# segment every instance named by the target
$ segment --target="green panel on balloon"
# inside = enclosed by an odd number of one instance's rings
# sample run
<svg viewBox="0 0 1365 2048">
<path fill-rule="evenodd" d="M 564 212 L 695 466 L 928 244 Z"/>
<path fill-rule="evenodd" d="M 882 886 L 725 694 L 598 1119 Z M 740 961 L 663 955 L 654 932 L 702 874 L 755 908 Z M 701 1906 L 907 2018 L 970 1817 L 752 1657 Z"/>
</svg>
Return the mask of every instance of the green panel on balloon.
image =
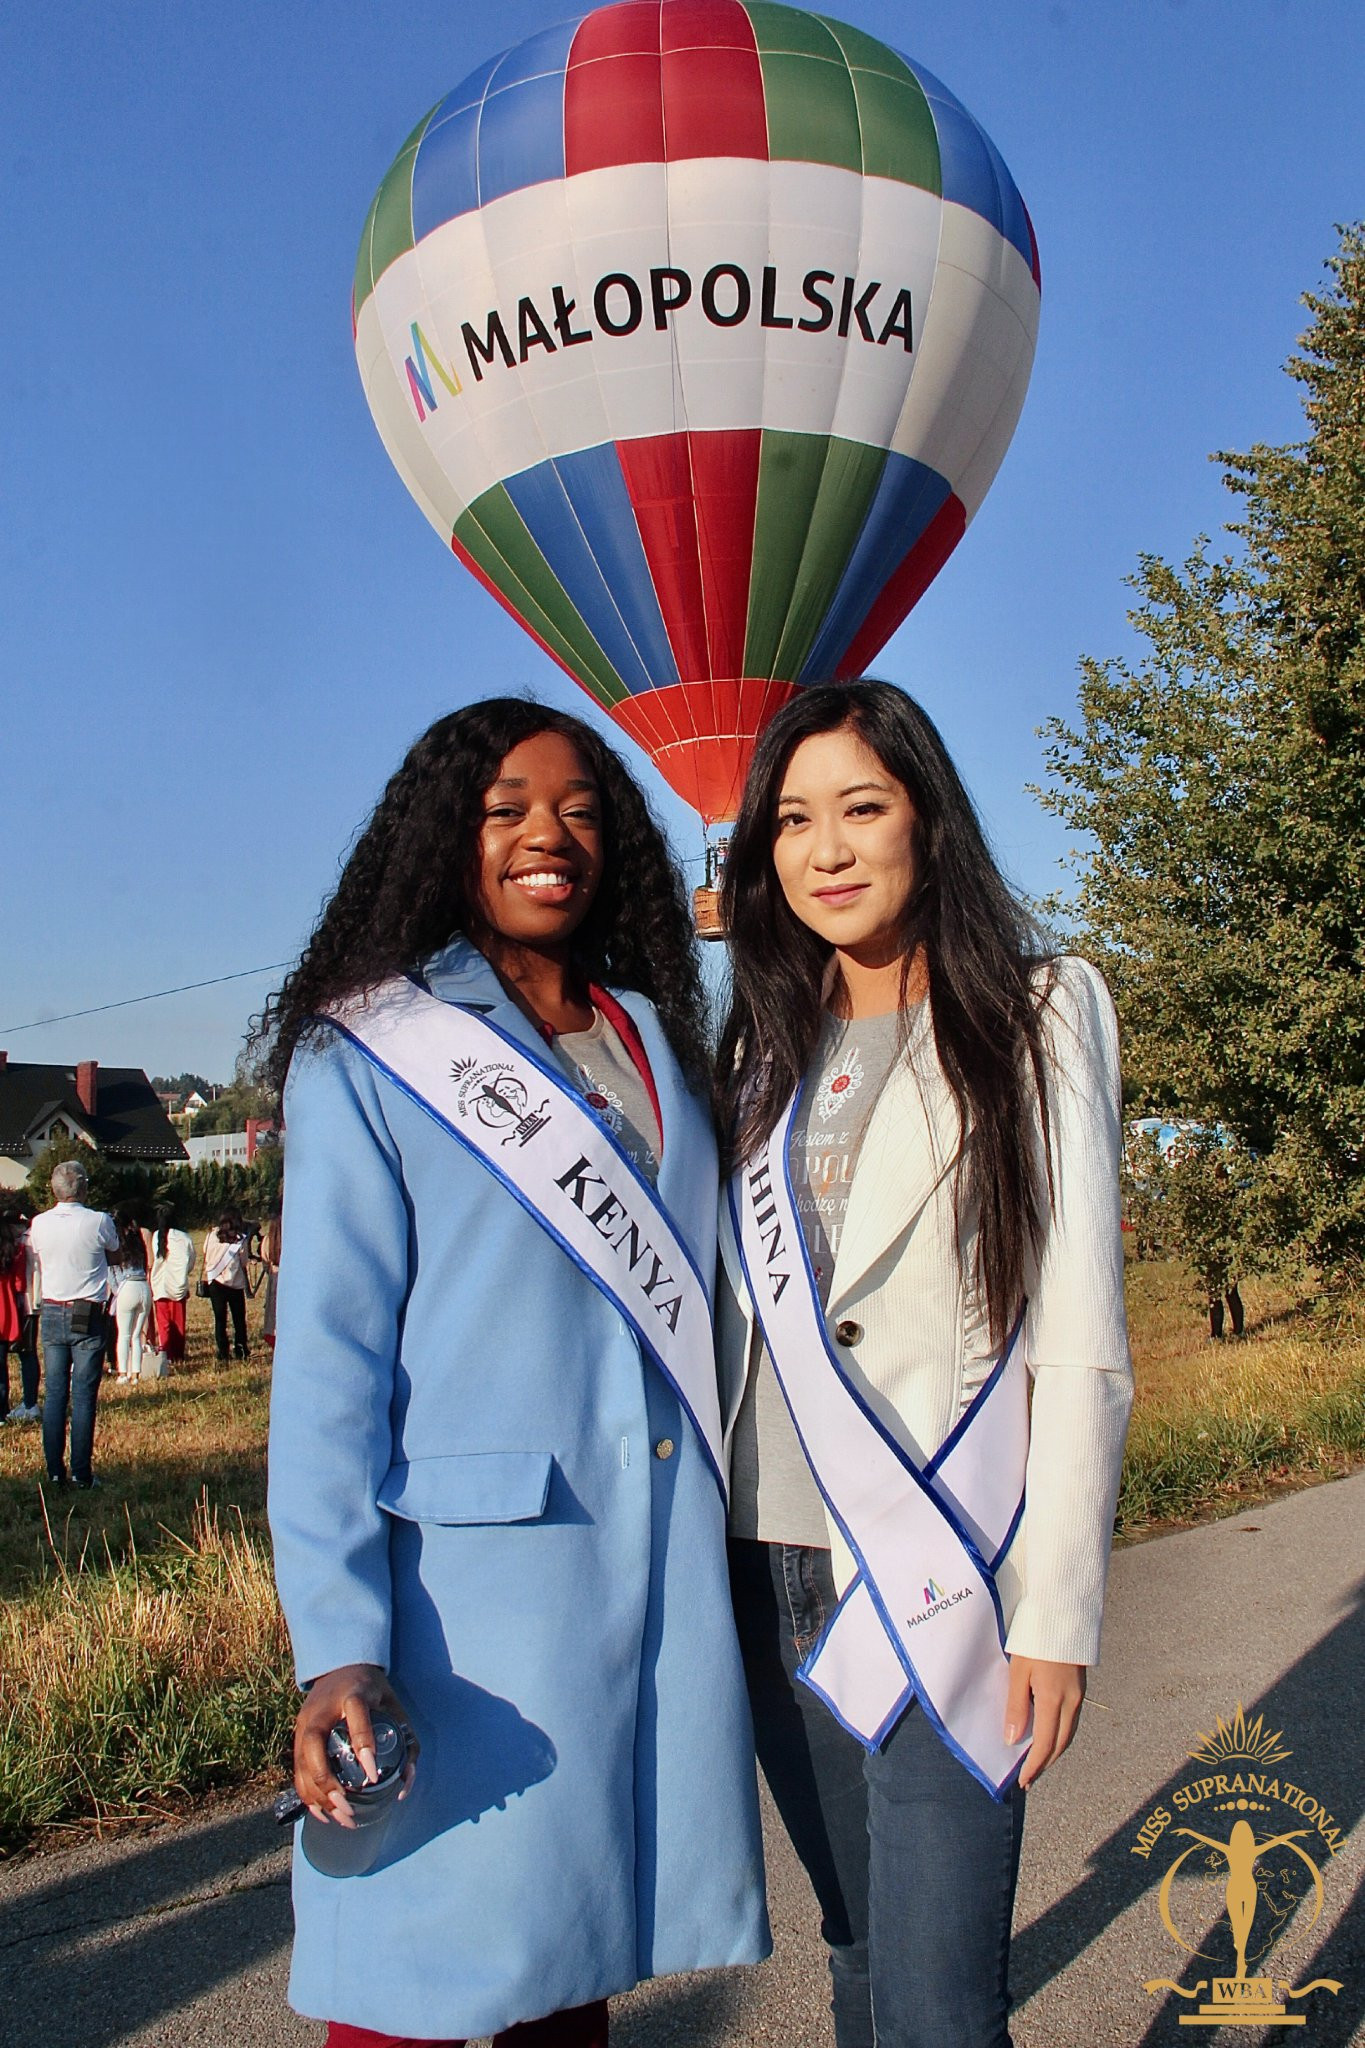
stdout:
<svg viewBox="0 0 1365 2048">
<path fill-rule="evenodd" d="M 866 175 L 890 177 L 941 194 L 942 184 L 941 161 L 936 127 L 924 91 L 907 72 L 901 80 L 856 67 L 853 73 L 863 140 L 863 169 Z"/>
<path fill-rule="evenodd" d="M 370 212 L 362 238 L 355 285 L 355 300 L 357 313 L 385 269 L 414 245 L 411 196 L 413 167 L 419 144 L 435 108 L 431 109 L 412 132 L 382 182 Z"/>
<path fill-rule="evenodd" d="M 887 461 L 886 451 L 866 444 L 830 437 L 817 493 L 812 509 L 785 623 L 772 671 L 783 678 L 795 678 L 803 668 L 831 606 L 881 480 Z"/>
<path fill-rule="evenodd" d="M 770 53 L 791 53 L 832 59 L 842 65 L 843 56 L 827 25 L 815 14 L 770 0 L 745 0 L 745 9 L 751 24 L 760 56 Z"/>
<path fill-rule="evenodd" d="M 892 77 L 901 78 L 909 75 L 905 63 L 893 49 L 873 36 L 843 21 L 829 17 L 815 16 L 817 20 L 828 30 L 841 49 L 850 68 L 871 72 L 881 72 Z"/>
<path fill-rule="evenodd" d="M 823 436 L 765 430 L 762 442 L 744 666 L 746 676 L 797 676 L 842 574 L 885 463 L 885 451 Z"/>
<path fill-rule="evenodd" d="M 863 152 L 857 101 L 847 69 L 831 41 L 828 56 L 818 57 L 759 50 L 766 106 L 770 158 L 831 164 L 854 171 L 862 171 Z"/>
<path fill-rule="evenodd" d="M 820 17 L 848 62 L 856 93 L 862 144 L 862 168 L 866 175 L 885 176 L 940 194 L 942 190 L 941 162 L 936 126 L 924 92 L 904 61 L 886 45 L 844 23 Z"/>
<path fill-rule="evenodd" d="M 504 486 L 500 483 L 482 495 L 457 521 L 453 536 L 524 621 L 568 667 L 603 707 L 609 709 L 630 694 L 541 555 Z"/>
</svg>

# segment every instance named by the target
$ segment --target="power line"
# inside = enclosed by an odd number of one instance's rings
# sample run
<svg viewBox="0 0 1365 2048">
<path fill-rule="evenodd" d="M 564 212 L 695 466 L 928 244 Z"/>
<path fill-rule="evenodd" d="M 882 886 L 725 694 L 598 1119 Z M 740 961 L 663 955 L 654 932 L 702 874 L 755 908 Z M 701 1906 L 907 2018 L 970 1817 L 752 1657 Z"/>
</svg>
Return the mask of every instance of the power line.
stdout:
<svg viewBox="0 0 1365 2048">
<path fill-rule="evenodd" d="M 285 961 L 216 977 L 177 987 L 57 1016 L 43 1018 L 19 1025 L 0 1027 L 0 1036 L 7 1036 L 52 1024 L 57 1024 L 165 998 L 171 996 L 280 970 L 292 965 L 292 961 Z"/>
</svg>

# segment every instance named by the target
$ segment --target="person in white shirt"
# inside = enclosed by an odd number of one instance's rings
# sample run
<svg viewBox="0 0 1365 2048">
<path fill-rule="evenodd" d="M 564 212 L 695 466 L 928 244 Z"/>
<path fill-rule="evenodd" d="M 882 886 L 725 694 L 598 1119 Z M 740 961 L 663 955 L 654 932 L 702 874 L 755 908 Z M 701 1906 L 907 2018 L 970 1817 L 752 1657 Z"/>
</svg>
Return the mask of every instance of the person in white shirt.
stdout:
<svg viewBox="0 0 1365 2048">
<path fill-rule="evenodd" d="M 214 1322 L 215 1353 L 219 1363 L 228 1363 L 228 1319 L 231 1315 L 233 1334 L 233 1354 L 238 1361 L 249 1358 L 246 1301 L 251 1290 L 248 1275 L 248 1240 L 242 1219 L 236 1210 L 227 1210 L 206 1236 L 203 1257 L 203 1276 L 208 1286 Z"/>
<path fill-rule="evenodd" d="M 61 1485 L 67 1482 L 66 1446 L 68 1414 L 70 1418 L 70 1478 L 75 1487 L 87 1489 L 97 1484 L 92 1468 L 96 1408 L 101 1380 L 109 1270 L 107 1254 L 118 1249 L 118 1232 L 110 1216 L 84 1206 L 89 1181 L 82 1165 L 68 1160 L 52 1170 L 51 1188 L 55 1206 L 32 1219 L 30 1241 L 37 1267 L 46 1388 L 42 1424 L 44 1456 L 50 1484 Z"/>
<path fill-rule="evenodd" d="M 185 1356 L 186 1308 L 195 1253 L 191 1235 L 173 1225 L 173 1210 L 165 1206 L 156 1209 L 153 1231 L 148 1234 L 150 1284 L 155 1322 L 155 1377 L 167 1377 L 171 1366 L 181 1364 Z"/>
</svg>

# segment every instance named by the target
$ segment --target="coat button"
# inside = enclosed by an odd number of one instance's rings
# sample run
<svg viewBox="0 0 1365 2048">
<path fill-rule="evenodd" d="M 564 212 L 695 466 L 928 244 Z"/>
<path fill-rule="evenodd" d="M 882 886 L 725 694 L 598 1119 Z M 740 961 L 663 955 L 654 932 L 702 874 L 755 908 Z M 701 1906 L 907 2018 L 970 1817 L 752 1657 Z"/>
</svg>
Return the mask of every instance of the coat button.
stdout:
<svg viewBox="0 0 1365 2048">
<path fill-rule="evenodd" d="M 673 1455 L 675 1447 L 674 1441 L 670 1438 L 666 1437 L 659 1440 L 654 1447 L 654 1455 L 661 1460 L 666 1460 Z"/>
<path fill-rule="evenodd" d="M 838 1344 L 846 1348 L 851 1347 L 860 1342 L 864 1334 L 863 1326 L 855 1320 L 841 1320 L 836 1325 L 834 1334 Z"/>
</svg>

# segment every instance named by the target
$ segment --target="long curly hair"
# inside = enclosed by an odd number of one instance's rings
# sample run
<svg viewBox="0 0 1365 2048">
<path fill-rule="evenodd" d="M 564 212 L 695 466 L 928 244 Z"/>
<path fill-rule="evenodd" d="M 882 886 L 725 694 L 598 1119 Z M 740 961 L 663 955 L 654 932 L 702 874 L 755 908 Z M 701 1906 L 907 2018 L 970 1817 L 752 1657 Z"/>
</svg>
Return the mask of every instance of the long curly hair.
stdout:
<svg viewBox="0 0 1365 2048">
<path fill-rule="evenodd" d="M 532 699 L 487 699 L 441 718 L 410 748 L 360 835 L 300 960 L 265 1006 L 254 1037 L 269 1082 L 281 1091 L 294 1049 L 312 1035 L 325 1008 L 412 968 L 473 924 L 484 797 L 509 751 L 542 732 L 560 734 L 578 749 L 598 783 L 602 805 L 604 868 L 597 894 L 573 941 L 575 964 L 586 980 L 634 989 L 653 1002 L 672 1048 L 690 1082 L 704 1089 L 709 1068 L 705 1004 L 686 891 L 644 795 L 620 759 L 587 724 Z"/>
<path fill-rule="evenodd" d="M 778 713 L 757 744 L 727 856 L 720 898 L 732 959 L 732 995 L 717 1062 L 717 1115 L 734 1163 L 748 1159 L 771 1132 L 815 1054 L 822 1023 L 824 978 L 833 949 L 791 912 L 771 857 L 783 780 L 795 749 L 807 738 L 851 727 L 909 794 L 915 811 L 915 885 L 905 910 L 901 1006 L 917 951 L 927 967 L 935 1046 L 968 1142 L 958 1155 L 958 1212 L 977 1215 L 977 1268 L 996 1342 L 1002 1341 L 1020 1306 L 1029 1251 L 1038 1247 L 1053 1181 L 1040 1012 L 1053 982 L 1041 934 L 998 871 L 972 802 L 936 728 L 915 700 L 890 684 L 862 681 L 807 687 Z M 1042 1117 L 1043 1172 L 1035 1164 L 1033 1130 Z"/>
</svg>

